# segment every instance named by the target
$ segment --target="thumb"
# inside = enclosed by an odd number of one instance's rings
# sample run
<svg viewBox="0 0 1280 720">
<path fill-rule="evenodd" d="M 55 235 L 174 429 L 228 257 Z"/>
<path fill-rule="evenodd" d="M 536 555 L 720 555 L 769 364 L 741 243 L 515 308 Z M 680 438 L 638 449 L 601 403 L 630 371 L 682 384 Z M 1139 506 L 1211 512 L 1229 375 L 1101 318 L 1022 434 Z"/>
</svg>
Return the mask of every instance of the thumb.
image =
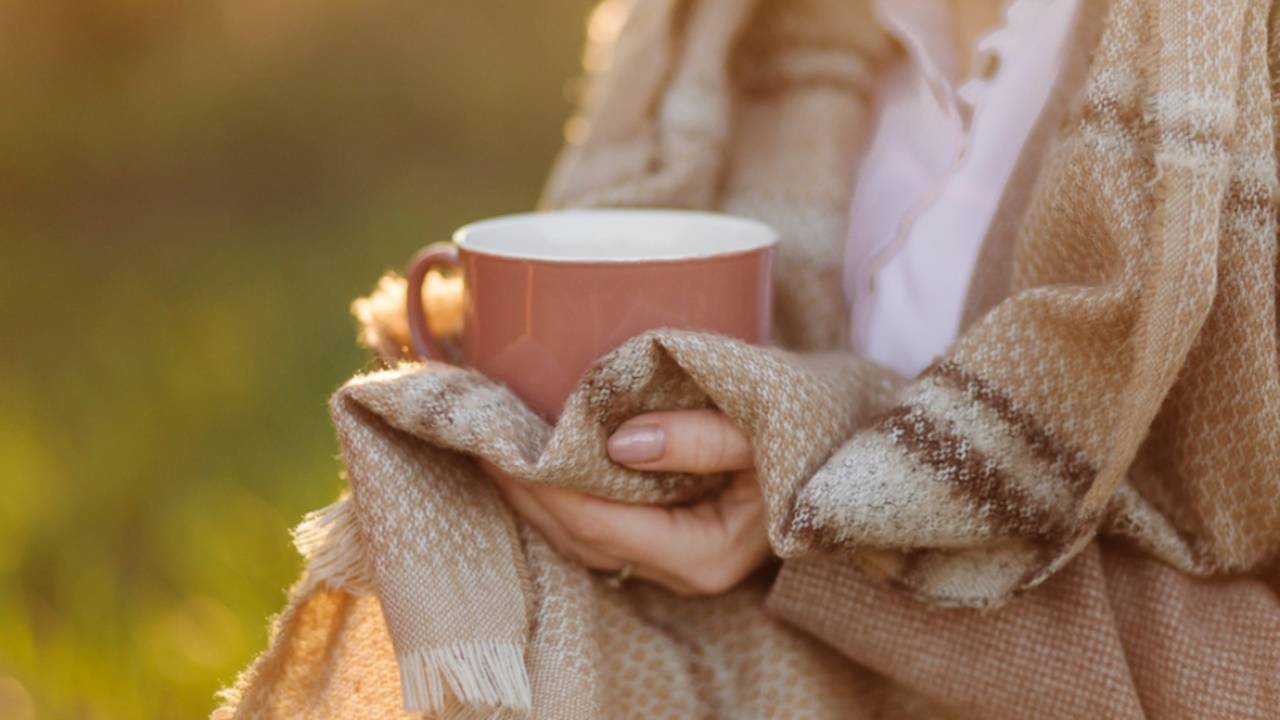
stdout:
<svg viewBox="0 0 1280 720">
<path fill-rule="evenodd" d="M 751 469 L 754 465 L 753 451 L 749 441 L 722 413 L 714 410 L 690 410 L 648 413 L 637 416 L 622 424 L 608 440 L 608 453 L 615 462 L 638 470 L 669 471 L 708 474 Z"/>
</svg>

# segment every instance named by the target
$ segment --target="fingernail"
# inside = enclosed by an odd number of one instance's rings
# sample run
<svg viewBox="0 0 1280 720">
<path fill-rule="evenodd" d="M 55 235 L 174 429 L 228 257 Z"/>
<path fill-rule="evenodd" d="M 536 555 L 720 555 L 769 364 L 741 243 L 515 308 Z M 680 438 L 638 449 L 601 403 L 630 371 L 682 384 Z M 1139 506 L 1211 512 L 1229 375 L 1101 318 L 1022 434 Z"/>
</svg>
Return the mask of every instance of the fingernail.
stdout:
<svg viewBox="0 0 1280 720">
<path fill-rule="evenodd" d="M 662 457 L 665 449 L 665 434 L 661 427 L 654 425 L 639 425 L 620 429 L 611 436 L 607 445 L 608 454 L 614 461 L 624 464 L 631 464 L 655 461 Z"/>
</svg>

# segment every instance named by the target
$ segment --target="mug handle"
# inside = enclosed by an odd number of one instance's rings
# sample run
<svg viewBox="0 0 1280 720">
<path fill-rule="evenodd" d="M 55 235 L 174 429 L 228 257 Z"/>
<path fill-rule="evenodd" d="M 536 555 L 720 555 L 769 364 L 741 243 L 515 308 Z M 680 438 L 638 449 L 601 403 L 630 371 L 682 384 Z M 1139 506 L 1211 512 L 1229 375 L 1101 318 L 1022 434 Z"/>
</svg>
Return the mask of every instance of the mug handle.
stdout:
<svg viewBox="0 0 1280 720">
<path fill-rule="evenodd" d="M 413 350 L 420 359 L 448 362 L 449 356 L 439 341 L 432 336 L 424 307 L 422 291 L 426 276 L 431 269 L 441 267 L 459 268 L 460 264 L 456 246 L 449 242 L 440 242 L 428 246 L 419 251 L 410 261 L 406 274 L 407 285 L 406 300 L 408 322 Z"/>
</svg>

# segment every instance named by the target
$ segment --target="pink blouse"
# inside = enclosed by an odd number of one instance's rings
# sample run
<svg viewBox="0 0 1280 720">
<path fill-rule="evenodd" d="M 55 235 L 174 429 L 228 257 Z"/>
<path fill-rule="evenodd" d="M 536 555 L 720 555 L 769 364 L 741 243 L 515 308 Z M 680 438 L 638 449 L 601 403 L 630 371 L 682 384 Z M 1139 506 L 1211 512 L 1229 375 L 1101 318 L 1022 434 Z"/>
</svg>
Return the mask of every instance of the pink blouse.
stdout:
<svg viewBox="0 0 1280 720">
<path fill-rule="evenodd" d="M 1011 0 L 1002 26 L 979 42 L 973 67 L 995 70 L 961 83 L 947 0 L 875 0 L 876 14 L 905 50 L 904 57 L 882 76 L 875 98 L 876 123 L 860 165 L 852 203 L 845 267 L 845 286 L 853 313 L 853 349 L 910 377 L 919 373 L 954 342 L 975 259 L 1019 154 L 1047 100 L 1079 12 L 1081 0 Z"/>
</svg>

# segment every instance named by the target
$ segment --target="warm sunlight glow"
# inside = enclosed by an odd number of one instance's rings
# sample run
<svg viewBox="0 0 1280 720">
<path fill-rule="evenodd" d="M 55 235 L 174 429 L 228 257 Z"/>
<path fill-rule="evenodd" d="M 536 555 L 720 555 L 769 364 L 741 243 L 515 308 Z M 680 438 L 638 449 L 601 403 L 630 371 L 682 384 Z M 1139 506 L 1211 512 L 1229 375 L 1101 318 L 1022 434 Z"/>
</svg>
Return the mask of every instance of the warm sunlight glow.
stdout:
<svg viewBox="0 0 1280 720">
<path fill-rule="evenodd" d="M 458 276 L 447 277 L 433 271 L 428 274 L 423 290 L 423 298 L 432 334 L 444 336 L 454 335 L 461 331 L 463 321 L 464 299 L 464 288 L 462 278 Z"/>
<path fill-rule="evenodd" d="M 608 64 L 613 39 L 618 35 L 631 8 L 632 0 L 604 0 L 593 11 L 588 22 L 588 41 L 584 54 L 583 64 L 587 71 L 594 73 L 603 70 Z"/>
</svg>

